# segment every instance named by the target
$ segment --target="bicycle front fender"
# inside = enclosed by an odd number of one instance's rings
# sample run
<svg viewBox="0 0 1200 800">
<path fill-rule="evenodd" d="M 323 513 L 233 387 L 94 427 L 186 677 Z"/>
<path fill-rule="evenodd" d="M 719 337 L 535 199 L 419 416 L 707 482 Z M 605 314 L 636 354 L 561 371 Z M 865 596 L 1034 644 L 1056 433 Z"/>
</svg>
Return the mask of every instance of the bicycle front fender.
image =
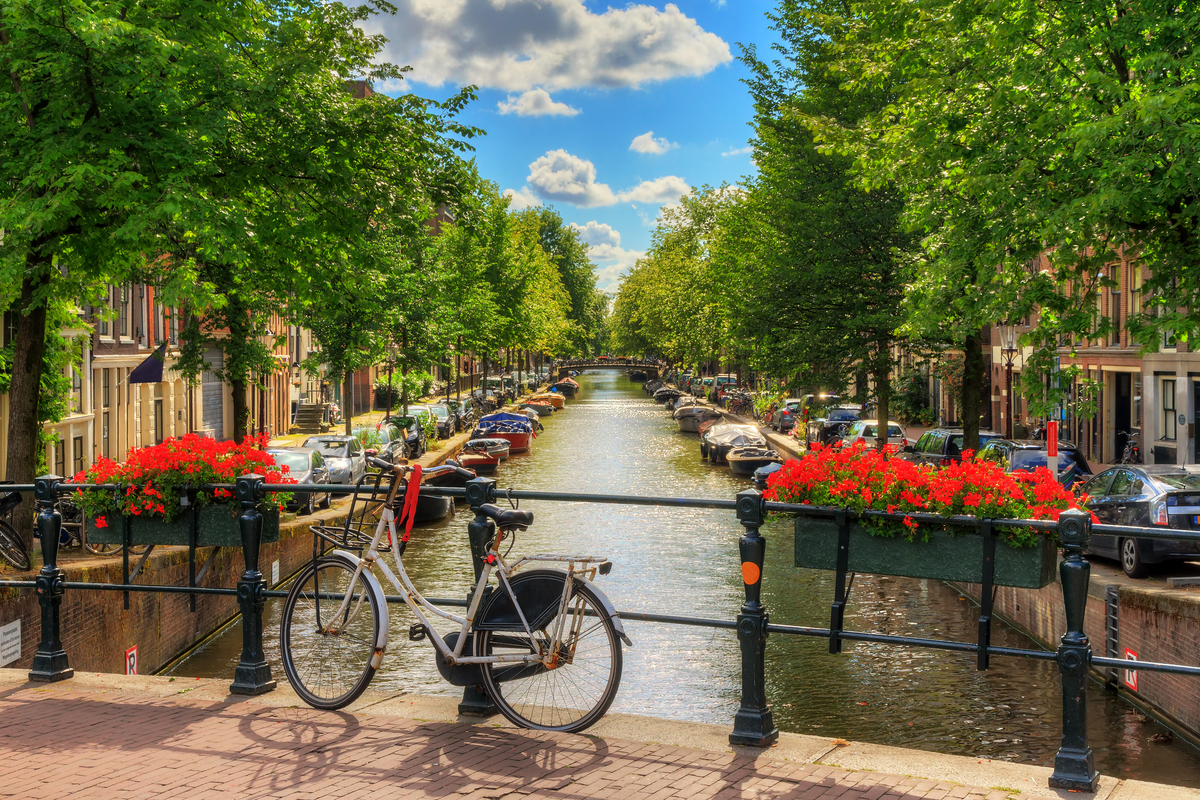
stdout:
<svg viewBox="0 0 1200 800">
<path fill-rule="evenodd" d="M 380 624 L 378 636 L 373 649 L 373 653 L 370 663 L 373 668 L 378 669 L 388 642 L 389 626 L 388 605 L 381 585 L 375 575 L 371 571 L 363 569 L 361 573 L 362 577 L 379 600 L 380 613 Z M 349 561 L 357 569 L 361 560 L 356 554 L 347 551 L 335 550 L 330 554 Z"/>
</svg>

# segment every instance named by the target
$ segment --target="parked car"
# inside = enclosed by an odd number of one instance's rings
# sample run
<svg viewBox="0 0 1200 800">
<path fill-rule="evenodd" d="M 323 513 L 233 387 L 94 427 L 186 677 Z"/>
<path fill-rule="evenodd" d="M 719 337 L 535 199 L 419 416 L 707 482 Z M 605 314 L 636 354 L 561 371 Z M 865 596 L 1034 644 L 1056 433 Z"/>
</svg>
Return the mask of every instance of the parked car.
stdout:
<svg viewBox="0 0 1200 800">
<path fill-rule="evenodd" d="M 719 399 L 720 391 L 723 387 L 731 389 L 738 384 L 738 376 L 735 374 L 718 374 L 715 378 L 708 394 L 708 398 L 715 403 Z"/>
<path fill-rule="evenodd" d="M 437 403 L 428 407 L 436 419 L 439 438 L 447 439 L 456 434 L 461 427 L 458 415 L 447 403 Z"/>
<path fill-rule="evenodd" d="M 378 432 L 382 441 L 377 448 L 377 457 L 390 461 L 394 464 L 409 457 L 410 450 L 400 427 L 390 420 L 386 420 L 378 426 Z"/>
<path fill-rule="evenodd" d="M 800 415 L 800 410 L 804 402 L 804 398 L 788 398 L 774 413 L 770 423 L 771 427 L 782 433 L 787 433 L 795 427 L 796 422 Z"/>
<path fill-rule="evenodd" d="M 862 442 L 868 447 L 874 447 L 878 436 L 878 421 L 873 419 L 865 420 L 861 419 L 853 423 L 842 438 L 843 446 L 850 446 L 858 442 Z M 903 427 L 895 422 L 889 422 L 887 431 L 888 443 L 900 448 L 910 444 Z"/>
<path fill-rule="evenodd" d="M 848 431 L 853 423 L 862 417 L 862 406 L 857 404 L 825 405 L 812 404 L 808 408 L 805 443 L 807 447 L 815 444 L 828 445 L 842 438 Z"/>
<path fill-rule="evenodd" d="M 408 458 L 416 459 L 421 457 L 428 449 L 427 439 L 422 418 L 430 413 L 425 406 L 410 406 L 408 416 L 393 417 L 392 421 L 400 428 L 401 435 L 407 446 Z"/>
<path fill-rule="evenodd" d="M 1004 468 L 1005 472 L 1030 472 L 1047 465 L 1047 449 L 1045 441 L 1033 440 L 1013 440 L 999 438 L 990 440 L 981 446 L 977 458 L 995 462 Z M 1072 443 L 1059 441 L 1056 472 L 1062 485 L 1069 488 L 1078 482 L 1093 477 L 1087 461 Z"/>
<path fill-rule="evenodd" d="M 952 428 L 948 427 L 931 429 L 923 434 L 914 445 L 902 448 L 900 458 L 918 464 L 930 464 L 938 466 L 947 466 L 954 462 L 961 462 L 964 436 L 962 427 Z M 981 430 L 979 436 L 981 449 L 989 440 L 1003 438 L 1002 434 L 993 431 Z"/>
<path fill-rule="evenodd" d="M 1200 530 L 1200 474 L 1176 465 L 1120 465 L 1103 471 L 1080 486 L 1080 495 L 1087 495 L 1086 506 L 1102 524 L 1163 527 L 1185 530 Z M 1087 550 L 1089 554 L 1116 559 L 1129 577 L 1140 578 L 1148 574 L 1150 565 L 1179 560 L 1200 560 L 1200 542 L 1170 539 L 1153 540 L 1129 538 L 1092 533 Z"/>
<path fill-rule="evenodd" d="M 358 439 L 352 436 L 328 434 L 308 437 L 303 444 L 303 448 L 310 448 L 318 451 L 324 460 L 328 471 L 328 482 L 338 484 L 356 484 L 366 473 L 366 463 L 364 450 Z"/>
<path fill-rule="evenodd" d="M 324 458 L 317 449 L 302 447 L 279 447 L 266 450 L 275 460 L 278 465 L 288 467 L 288 475 L 301 484 L 328 484 L 330 481 Z M 323 508 L 329 508 L 331 501 L 331 494 L 327 492 L 323 494 L 316 492 L 298 492 L 292 492 L 293 500 L 289 508 L 304 509 L 306 514 L 313 514 L 318 504 Z"/>
</svg>

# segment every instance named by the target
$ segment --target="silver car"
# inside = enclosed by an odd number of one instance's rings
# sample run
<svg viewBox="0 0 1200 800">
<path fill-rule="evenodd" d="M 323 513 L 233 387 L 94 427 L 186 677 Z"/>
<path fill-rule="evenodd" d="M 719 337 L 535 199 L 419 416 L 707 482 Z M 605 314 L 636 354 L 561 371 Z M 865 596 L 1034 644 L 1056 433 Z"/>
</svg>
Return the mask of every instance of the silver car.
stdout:
<svg viewBox="0 0 1200 800">
<path fill-rule="evenodd" d="M 288 468 L 288 476 L 295 479 L 299 484 L 326 484 L 330 483 L 325 460 L 319 451 L 311 448 L 293 447 L 268 448 L 268 453 L 274 458 L 277 465 Z M 313 514 L 318 504 L 323 508 L 328 508 L 331 502 L 331 493 L 307 492 L 292 492 L 293 498 L 292 507 L 298 510 L 303 508 L 307 514 Z"/>
<path fill-rule="evenodd" d="M 317 450 L 325 461 L 328 471 L 328 479 L 330 483 L 343 484 L 355 484 L 366 474 L 366 458 L 361 444 L 358 439 L 352 436 L 330 434 L 309 437 L 304 443 L 303 447 Z"/>
</svg>

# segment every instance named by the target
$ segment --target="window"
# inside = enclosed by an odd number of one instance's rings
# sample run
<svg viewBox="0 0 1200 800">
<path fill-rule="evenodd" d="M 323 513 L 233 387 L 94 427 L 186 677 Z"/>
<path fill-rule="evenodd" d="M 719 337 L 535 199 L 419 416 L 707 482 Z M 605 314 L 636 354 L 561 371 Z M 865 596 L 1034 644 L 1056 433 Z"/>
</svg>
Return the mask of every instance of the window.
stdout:
<svg viewBox="0 0 1200 800">
<path fill-rule="evenodd" d="M 1121 292 L 1117 289 L 1113 289 L 1110 293 L 1110 317 L 1112 330 L 1111 331 L 1111 346 L 1121 346 L 1121 326 L 1122 322 L 1121 307 Z"/>
<path fill-rule="evenodd" d="M 65 456 L 66 448 L 64 439 L 58 439 L 54 445 L 54 454 L 55 474 L 61 476 L 65 476 Z"/>
<path fill-rule="evenodd" d="M 1176 440 L 1177 436 L 1176 403 L 1175 387 L 1177 382 L 1173 379 L 1163 379 L 1162 384 L 1162 439 L 1170 441 Z"/>
<path fill-rule="evenodd" d="M 78 436 L 73 438 L 72 454 L 73 452 L 72 474 L 76 474 L 80 472 L 84 469 L 84 441 L 82 436 Z"/>
<path fill-rule="evenodd" d="M 104 299 L 101 305 L 93 310 L 96 321 L 96 332 L 100 337 L 109 338 L 111 335 L 111 327 L 108 315 L 112 302 L 112 287 L 106 286 L 104 290 Z"/>
<path fill-rule="evenodd" d="M 0 343 L 0 346 L 6 347 L 15 340 L 17 327 L 17 316 L 14 312 L 6 311 L 3 315 L 3 330 Z"/>
<path fill-rule="evenodd" d="M 72 365 L 68 367 L 71 379 L 71 408 L 74 413 L 83 413 L 82 372 L 81 366 L 77 365 Z"/>
<path fill-rule="evenodd" d="M 101 406 L 105 408 L 110 407 L 110 377 L 111 371 L 108 369 L 101 369 L 101 385 L 102 391 L 101 402 Z"/>
<path fill-rule="evenodd" d="M 109 426 L 110 422 L 110 412 L 104 411 L 102 415 L 102 422 L 101 439 L 102 443 L 101 454 L 108 459 L 112 457 L 110 446 Z"/>
<path fill-rule="evenodd" d="M 132 290 L 130 285 L 124 285 L 119 288 L 120 294 L 120 301 L 118 315 L 119 334 L 123 337 L 130 337 L 130 327 L 131 311 L 130 309 Z"/>
</svg>

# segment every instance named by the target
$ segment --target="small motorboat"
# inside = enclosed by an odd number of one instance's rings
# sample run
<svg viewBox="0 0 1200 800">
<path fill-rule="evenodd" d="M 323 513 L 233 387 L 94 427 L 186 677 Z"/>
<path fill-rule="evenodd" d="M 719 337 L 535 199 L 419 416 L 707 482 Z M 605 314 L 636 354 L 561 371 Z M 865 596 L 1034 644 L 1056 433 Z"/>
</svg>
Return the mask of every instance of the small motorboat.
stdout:
<svg viewBox="0 0 1200 800">
<path fill-rule="evenodd" d="M 520 453 L 529 451 L 535 435 L 533 423 L 529 420 L 527 416 L 501 412 L 484 416 L 477 422 L 473 432 L 472 438 L 484 437 L 506 439 L 510 444 L 510 453 Z"/>
<path fill-rule="evenodd" d="M 775 450 L 757 446 L 746 446 L 744 447 L 735 447 L 729 450 L 725 458 L 734 474 L 749 476 L 753 476 L 758 469 L 772 463 L 781 463 L 782 459 Z"/>
<path fill-rule="evenodd" d="M 755 470 L 753 474 L 753 480 L 756 488 L 760 491 L 764 491 L 768 488 L 767 481 L 768 477 L 782 468 L 782 462 L 773 462 Z"/>
<path fill-rule="evenodd" d="M 467 481 L 477 475 L 465 475 L 461 470 L 473 471 L 468 467 L 463 466 L 458 460 L 450 459 L 441 465 L 424 470 L 422 477 L 422 484 L 446 488 L 465 488 Z"/>
<path fill-rule="evenodd" d="M 555 410 L 562 410 L 565 406 L 565 397 L 561 393 L 553 392 L 546 392 L 533 395 L 530 399 L 530 403 L 548 404 L 552 405 Z"/>
<path fill-rule="evenodd" d="M 756 426 L 751 425 L 720 422 L 707 429 L 703 437 L 704 443 L 707 443 L 706 454 L 709 461 L 714 464 L 725 463 L 727 455 L 734 447 L 756 446 L 765 448 L 767 443 L 765 438 L 758 430 Z"/>
<path fill-rule="evenodd" d="M 570 378 L 565 378 L 552 385 L 551 389 L 562 394 L 567 398 L 574 398 L 579 389 L 579 384 Z"/>
<path fill-rule="evenodd" d="M 472 470 L 479 474 L 490 474 L 494 472 L 501 461 L 507 458 L 510 451 L 511 444 L 507 439 L 493 438 L 470 439 L 463 447 L 457 460 L 464 468 Z"/>
<path fill-rule="evenodd" d="M 528 402 L 520 404 L 519 408 L 523 410 L 533 410 L 540 417 L 548 417 L 554 412 L 555 408 L 551 403 L 540 403 L 532 400 Z"/>
<path fill-rule="evenodd" d="M 698 432 L 699 425 L 706 421 L 720 419 L 722 415 L 721 411 L 709 405 L 700 403 L 695 403 L 688 405 L 677 406 L 672 417 L 679 423 L 681 432 Z"/>
<path fill-rule="evenodd" d="M 669 400 L 673 400 L 685 394 L 685 392 L 673 386 L 664 386 L 653 393 L 654 400 L 659 403 L 665 403 Z"/>
</svg>

